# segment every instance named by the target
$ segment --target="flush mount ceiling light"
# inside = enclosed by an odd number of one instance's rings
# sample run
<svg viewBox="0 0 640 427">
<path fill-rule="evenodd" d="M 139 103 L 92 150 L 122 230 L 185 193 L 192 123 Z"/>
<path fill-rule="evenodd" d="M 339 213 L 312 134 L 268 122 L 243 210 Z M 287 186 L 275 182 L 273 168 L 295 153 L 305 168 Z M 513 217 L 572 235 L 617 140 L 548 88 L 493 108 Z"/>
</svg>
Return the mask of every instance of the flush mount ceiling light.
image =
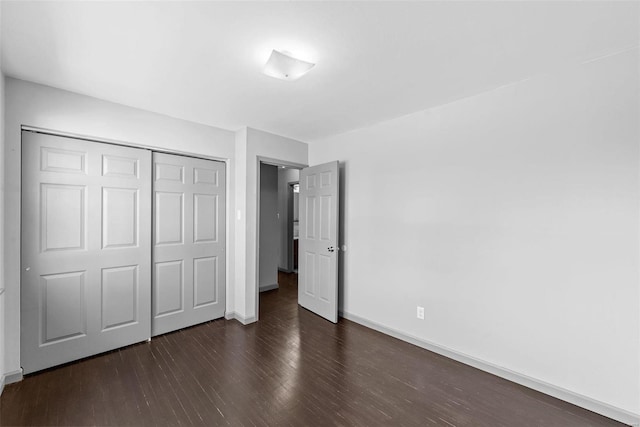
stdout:
<svg viewBox="0 0 640 427">
<path fill-rule="evenodd" d="M 298 59 L 292 56 L 287 52 L 282 52 L 273 50 L 263 70 L 263 74 L 279 79 L 293 81 L 301 77 L 314 67 L 314 63 L 309 62 Z"/>
</svg>

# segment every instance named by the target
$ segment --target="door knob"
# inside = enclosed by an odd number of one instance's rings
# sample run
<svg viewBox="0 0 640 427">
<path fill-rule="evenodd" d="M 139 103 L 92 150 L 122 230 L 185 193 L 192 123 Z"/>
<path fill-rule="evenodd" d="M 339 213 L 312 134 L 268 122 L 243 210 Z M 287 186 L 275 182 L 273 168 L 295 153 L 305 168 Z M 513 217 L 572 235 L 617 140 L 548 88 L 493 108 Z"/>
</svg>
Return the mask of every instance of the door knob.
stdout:
<svg viewBox="0 0 640 427">
<path fill-rule="evenodd" d="M 328 248 L 327 247 L 328 252 L 334 252 L 335 250 L 333 246 L 332 246 Z"/>
</svg>

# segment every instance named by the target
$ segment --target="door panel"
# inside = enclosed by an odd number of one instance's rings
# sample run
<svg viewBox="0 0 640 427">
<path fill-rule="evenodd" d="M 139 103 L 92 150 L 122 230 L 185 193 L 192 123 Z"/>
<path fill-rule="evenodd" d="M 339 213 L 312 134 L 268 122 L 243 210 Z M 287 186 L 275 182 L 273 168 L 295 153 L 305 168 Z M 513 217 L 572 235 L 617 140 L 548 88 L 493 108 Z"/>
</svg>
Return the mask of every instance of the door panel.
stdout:
<svg viewBox="0 0 640 427">
<path fill-rule="evenodd" d="M 110 177 L 122 177 L 135 179 L 139 177 L 138 172 L 139 168 L 138 164 L 139 162 L 137 158 L 133 158 L 112 156 L 105 156 L 103 158 L 103 176 Z"/>
<path fill-rule="evenodd" d="M 134 266 L 119 267 L 102 269 L 102 330 L 123 326 L 129 324 L 135 323 L 138 318 L 137 300 L 138 296 L 138 266 Z"/>
<path fill-rule="evenodd" d="M 86 198 L 86 186 L 60 185 L 41 183 L 40 187 L 42 196 L 40 208 L 41 224 L 42 233 L 41 238 L 43 251 L 70 250 L 81 250 L 86 248 L 86 237 L 85 232 L 87 219 L 85 206 Z"/>
<path fill-rule="evenodd" d="M 155 182 L 163 181 L 184 183 L 183 176 L 184 178 L 184 168 L 182 165 L 159 163 L 161 162 L 155 162 Z M 170 158 L 168 161 L 172 161 Z"/>
<path fill-rule="evenodd" d="M 194 307 L 199 307 L 217 302 L 216 295 L 216 289 L 215 284 L 211 285 L 211 278 L 215 278 L 217 275 L 217 257 L 213 256 L 214 257 L 207 257 L 194 259 Z"/>
<path fill-rule="evenodd" d="M 338 248 L 338 161 L 303 169 L 300 176 L 300 222 L 299 249 L 300 256 L 299 267 L 299 284 L 298 301 L 301 306 L 333 322 L 337 322 L 338 296 L 338 262 L 337 258 Z"/>
<path fill-rule="evenodd" d="M 137 239 L 138 235 L 137 224 L 138 189 L 110 188 L 103 188 L 103 196 L 102 203 L 103 211 L 102 215 L 103 225 L 103 249 L 112 248 L 120 248 L 137 246 Z"/>
<path fill-rule="evenodd" d="M 77 173 L 86 174 L 86 159 L 87 153 L 84 151 L 75 151 L 49 147 L 41 147 L 41 170 L 49 172 Z"/>
<path fill-rule="evenodd" d="M 155 301 L 155 317 L 159 317 L 183 311 L 184 282 L 183 277 L 182 261 L 156 262 L 156 266 L 154 274 L 154 290 L 153 294 Z"/>
<path fill-rule="evenodd" d="M 194 243 L 215 242 L 217 239 L 217 223 L 216 216 L 218 211 L 217 206 L 217 202 L 218 196 L 214 195 L 198 194 L 194 194 Z"/>
<path fill-rule="evenodd" d="M 72 273 L 53 274 L 42 276 L 42 307 L 41 318 L 43 322 L 42 327 L 43 334 L 41 344 L 49 344 L 71 338 L 86 336 L 86 313 L 84 301 L 85 297 L 85 282 L 84 278 L 85 272 L 70 272 Z"/>
<path fill-rule="evenodd" d="M 199 168 L 194 168 L 194 184 L 210 184 L 216 186 L 218 185 L 218 175 L 219 171 L 215 170 Z"/>
<path fill-rule="evenodd" d="M 184 194 L 182 193 L 155 191 L 155 233 L 156 245 L 179 244 L 183 244 L 183 231 L 184 227 L 183 220 L 183 213 L 184 209 L 183 200 Z"/>
<path fill-rule="evenodd" d="M 149 151 L 24 131 L 22 135 L 22 206 L 21 355 L 24 372 L 28 373 L 145 340 L 150 337 L 151 227 L 151 155 Z"/>
<path fill-rule="evenodd" d="M 152 324 L 152 335 L 157 335 L 218 318 L 224 316 L 225 268 L 225 163 L 174 155 L 154 153 L 154 196 L 155 200 L 153 257 L 155 265 L 153 281 L 154 316 Z"/>
</svg>

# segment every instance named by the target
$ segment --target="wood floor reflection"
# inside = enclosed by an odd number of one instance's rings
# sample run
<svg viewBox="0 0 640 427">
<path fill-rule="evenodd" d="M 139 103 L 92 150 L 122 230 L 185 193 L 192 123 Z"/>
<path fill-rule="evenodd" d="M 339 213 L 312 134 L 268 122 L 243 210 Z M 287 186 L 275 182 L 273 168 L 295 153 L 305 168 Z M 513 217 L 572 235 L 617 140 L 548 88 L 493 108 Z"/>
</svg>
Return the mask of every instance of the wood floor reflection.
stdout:
<svg viewBox="0 0 640 427">
<path fill-rule="evenodd" d="M 0 400 L 0 425 L 131 425 L 330 426 L 334 425 L 353 426 L 402 425 L 407 426 L 609 426 L 621 424 L 342 319 L 334 325 L 297 306 L 297 275 L 280 273 L 281 288 L 261 294 L 260 322 L 245 327 L 235 321 L 218 320 L 155 338 L 149 343 L 136 345 L 29 376 L 20 383 L 7 386 Z"/>
</svg>

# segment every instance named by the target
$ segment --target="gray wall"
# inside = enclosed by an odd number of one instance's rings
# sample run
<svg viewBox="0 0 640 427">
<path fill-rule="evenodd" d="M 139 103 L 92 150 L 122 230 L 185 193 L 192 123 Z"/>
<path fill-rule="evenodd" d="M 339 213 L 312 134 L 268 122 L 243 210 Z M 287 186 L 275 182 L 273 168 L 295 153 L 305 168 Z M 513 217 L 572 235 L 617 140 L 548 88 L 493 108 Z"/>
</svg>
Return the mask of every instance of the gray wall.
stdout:
<svg viewBox="0 0 640 427">
<path fill-rule="evenodd" d="M 280 246 L 278 268 L 289 271 L 294 267 L 289 265 L 288 258 L 288 232 L 287 228 L 288 216 L 288 205 L 289 183 L 292 182 L 297 182 L 299 179 L 299 170 L 295 169 L 284 169 L 280 168 L 278 171 L 278 209 L 279 217 L 278 222 Z"/>
<path fill-rule="evenodd" d="M 259 216 L 260 220 L 259 239 L 259 286 L 260 290 L 272 289 L 277 287 L 278 258 L 280 251 L 280 245 L 278 221 L 278 168 L 275 166 L 260 164 L 260 197 Z"/>
<path fill-rule="evenodd" d="M 637 47 L 589 62 L 562 66 L 541 75 L 455 102 L 310 144 L 310 165 L 339 159 L 344 167 L 343 243 L 349 250 L 341 254 L 344 262 L 341 309 L 354 316 L 572 393 L 631 412 L 640 413 L 640 386 L 639 197 L 639 52 Z M 416 305 L 425 306 L 425 320 L 416 319 Z"/>
</svg>

